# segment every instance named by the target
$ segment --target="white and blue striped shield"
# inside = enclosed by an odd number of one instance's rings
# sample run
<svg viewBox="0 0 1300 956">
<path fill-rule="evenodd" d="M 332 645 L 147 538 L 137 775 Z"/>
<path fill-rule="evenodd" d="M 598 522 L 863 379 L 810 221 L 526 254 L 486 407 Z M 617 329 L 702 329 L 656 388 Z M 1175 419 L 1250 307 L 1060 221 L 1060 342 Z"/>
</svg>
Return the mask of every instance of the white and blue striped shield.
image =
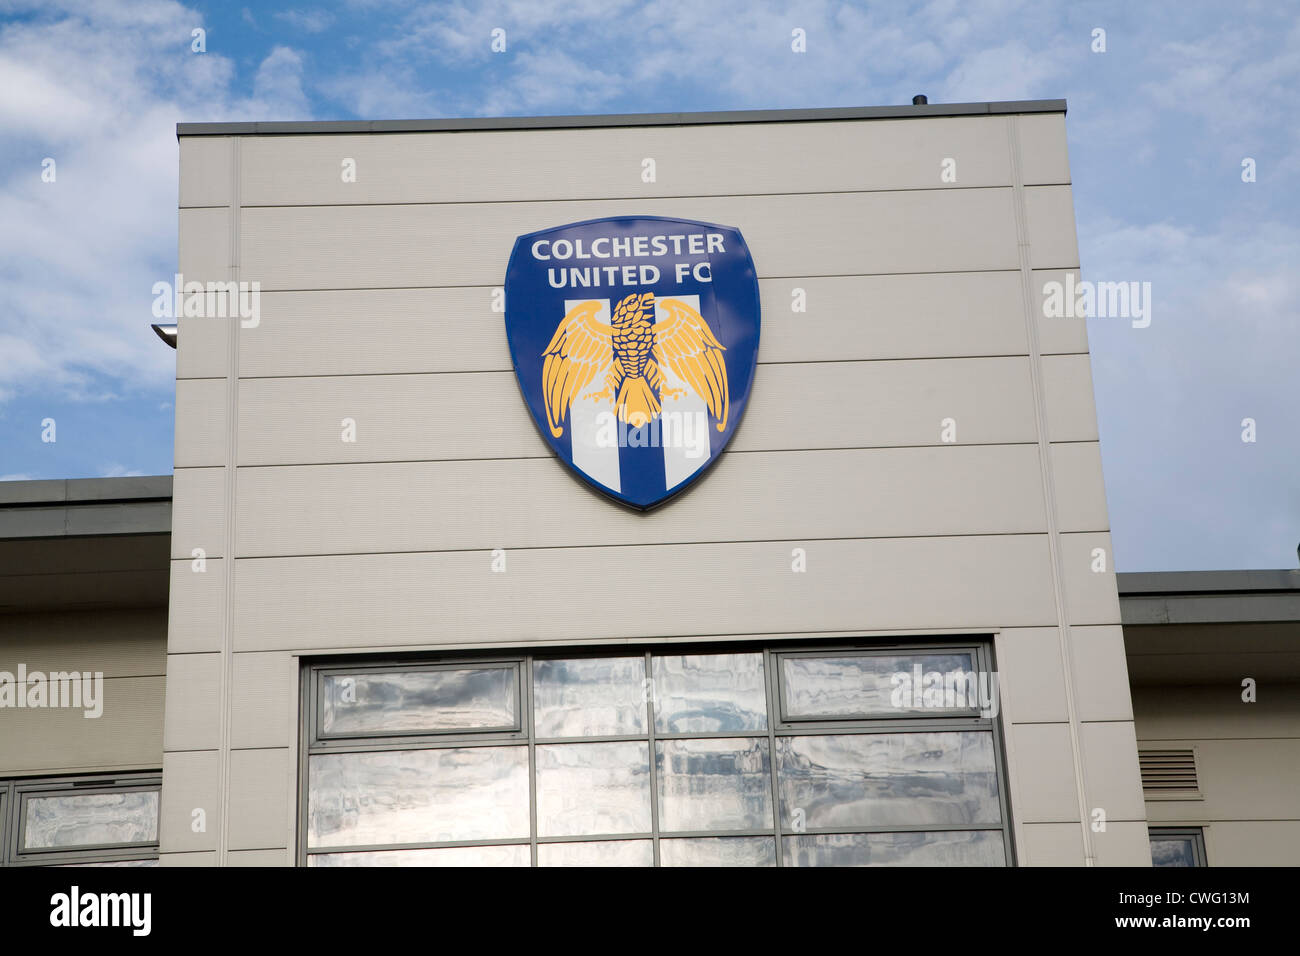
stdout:
<svg viewBox="0 0 1300 956">
<path fill-rule="evenodd" d="M 744 412 L 755 372 L 760 330 L 759 294 L 753 261 L 738 229 L 708 223 L 659 217 L 619 217 L 581 222 L 521 236 L 515 243 L 506 278 L 506 329 L 517 379 L 538 427 L 559 458 L 601 493 L 643 511 L 662 503 L 697 480 L 722 453 Z"/>
</svg>

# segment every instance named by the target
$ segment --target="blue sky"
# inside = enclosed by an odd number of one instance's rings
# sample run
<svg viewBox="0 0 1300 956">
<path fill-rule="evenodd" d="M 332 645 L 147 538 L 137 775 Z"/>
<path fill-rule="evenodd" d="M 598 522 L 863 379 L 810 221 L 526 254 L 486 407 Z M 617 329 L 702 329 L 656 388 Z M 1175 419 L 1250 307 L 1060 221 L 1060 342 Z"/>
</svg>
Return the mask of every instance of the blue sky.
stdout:
<svg viewBox="0 0 1300 956">
<path fill-rule="evenodd" d="M 174 355 L 149 332 L 151 286 L 176 268 L 176 121 L 387 118 L 816 107 L 907 103 L 919 91 L 936 103 L 1064 97 L 1084 278 L 1152 282 L 1153 322 L 1143 330 L 1117 319 L 1090 319 L 1089 332 L 1116 564 L 1120 570 L 1295 567 L 1300 531 L 1300 192 L 1300 114 L 1300 5 L 1271 3 L 898 3 L 533 0 L 430 3 L 348 0 L 332 4 L 0 1 L 0 479 L 168 473 L 172 462 Z M 792 56 L 789 37 L 796 26 L 807 34 L 807 54 Z M 491 30 L 506 30 L 507 52 L 490 52 Z M 1256 160 L 1257 182 L 1241 182 L 1244 157 Z M 56 183 L 40 181 L 45 157 L 56 159 Z M 1241 441 L 1243 418 L 1256 420 L 1257 441 Z M 206 30 L 206 53 L 190 50 L 195 28 Z M 57 421 L 57 442 L 40 440 L 47 417 Z M 1091 51 L 1097 27 L 1106 30 L 1106 53 Z"/>
</svg>

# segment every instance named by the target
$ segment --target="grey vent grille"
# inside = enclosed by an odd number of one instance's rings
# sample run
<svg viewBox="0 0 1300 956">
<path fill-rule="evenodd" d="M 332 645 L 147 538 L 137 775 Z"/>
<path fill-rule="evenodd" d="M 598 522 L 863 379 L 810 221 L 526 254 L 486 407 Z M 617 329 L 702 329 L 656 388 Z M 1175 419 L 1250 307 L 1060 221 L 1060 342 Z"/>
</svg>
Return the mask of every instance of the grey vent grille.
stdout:
<svg viewBox="0 0 1300 956">
<path fill-rule="evenodd" d="M 1176 750 L 1145 750 L 1139 752 L 1139 764 L 1143 791 L 1147 794 L 1195 794 L 1199 789 L 1194 753 L 1191 749 Z"/>
</svg>

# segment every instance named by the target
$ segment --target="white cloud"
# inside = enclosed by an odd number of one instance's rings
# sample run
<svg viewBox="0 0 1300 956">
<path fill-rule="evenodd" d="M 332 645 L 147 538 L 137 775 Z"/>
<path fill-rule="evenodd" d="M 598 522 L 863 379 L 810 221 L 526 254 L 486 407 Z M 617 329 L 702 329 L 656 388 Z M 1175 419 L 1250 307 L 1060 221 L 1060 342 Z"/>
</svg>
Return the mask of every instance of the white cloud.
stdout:
<svg viewBox="0 0 1300 956">
<path fill-rule="evenodd" d="M 251 115 L 271 115 L 279 119 L 301 119 L 310 116 L 311 112 L 307 96 L 302 87 L 303 57 L 293 49 L 283 46 L 276 46 L 261 63 L 254 77 L 253 97 L 250 101 L 240 104 L 240 109 Z"/>
<path fill-rule="evenodd" d="M 201 16 L 175 2 L 124 1 L 10 6 L 12 10 L 41 14 L 0 25 L 0 137 L 8 157 L 0 194 L 0 362 L 0 402 L 22 390 L 39 387 L 45 395 L 94 401 L 142 388 L 166 388 L 174 375 L 174 353 L 160 344 L 149 328 L 152 284 L 175 270 L 178 120 L 307 116 L 310 108 L 302 86 L 303 58 L 287 46 L 274 48 L 257 69 L 249 98 L 233 93 L 234 65 L 217 53 L 190 53 L 190 31 L 203 23 Z M 43 183 L 41 159 L 55 159 L 55 181 Z"/>
<path fill-rule="evenodd" d="M 914 92 L 929 92 L 932 102 L 1060 95 L 1053 87 L 1087 51 L 1082 41 L 1072 47 L 1049 16 L 1019 2 L 982 5 L 976 12 L 946 0 L 922 6 L 863 6 L 816 0 L 793 9 L 774 0 L 705 4 L 694 0 L 657 0 L 653 4 L 603 0 L 492 0 L 472 4 L 463 0 L 414 6 L 372 2 L 354 4 L 392 14 L 395 26 L 368 49 L 366 69 L 380 76 L 393 69 L 421 71 L 451 66 L 474 79 L 436 98 L 452 113 L 467 115 L 607 110 L 632 97 L 642 102 L 688 89 L 732 105 L 763 107 L 907 103 Z M 491 34 L 495 28 L 505 29 L 508 45 L 504 55 L 491 52 Z M 793 29 L 805 31 L 807 52 L 791 51 Z"/>
</svg>

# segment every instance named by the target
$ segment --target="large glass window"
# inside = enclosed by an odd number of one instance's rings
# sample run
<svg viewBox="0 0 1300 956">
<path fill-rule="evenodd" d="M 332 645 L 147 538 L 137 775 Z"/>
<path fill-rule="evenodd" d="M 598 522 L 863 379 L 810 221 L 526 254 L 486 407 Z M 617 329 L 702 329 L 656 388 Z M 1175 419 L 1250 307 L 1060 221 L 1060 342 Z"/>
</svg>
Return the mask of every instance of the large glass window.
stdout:
<svg viewBox="0 0 1300 956">
<path fill-rule="evenodd" d="M 0 862 L 5 865 L 156 866 L 158 852 L 160 780 L 157 775 L 131 775 L 108 777 L 22 778 L 0 782 Z"/>
<path fill-rule="evenodd" d="M 668 648 L 407 661 L 327 662 L 307 667 L 300 861 L 310 866 L 649 866 L 1006 865 L 1012 857 L 995 706 L 986 698 L 992 671 L 986 644 L 820 647 L 805 644 Z"/>
</svg>

